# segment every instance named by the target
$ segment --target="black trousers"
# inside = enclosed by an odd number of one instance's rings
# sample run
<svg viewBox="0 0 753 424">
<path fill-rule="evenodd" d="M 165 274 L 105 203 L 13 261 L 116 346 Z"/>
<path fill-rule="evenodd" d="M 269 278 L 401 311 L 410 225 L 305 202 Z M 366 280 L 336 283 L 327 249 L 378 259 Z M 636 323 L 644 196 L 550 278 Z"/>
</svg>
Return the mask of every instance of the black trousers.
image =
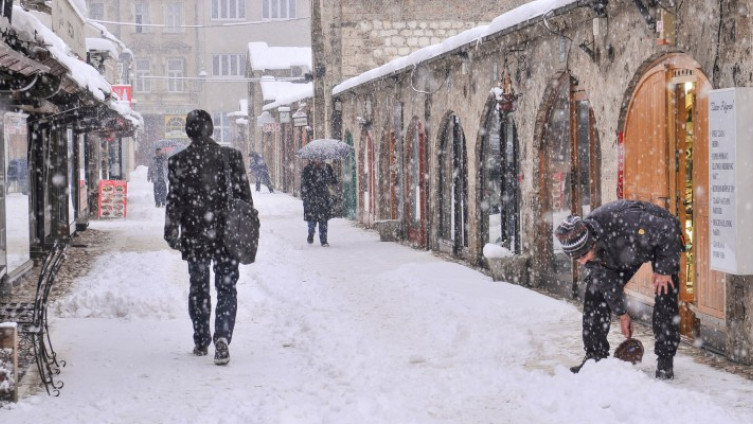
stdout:
<svg viewBox="0 0 753 424">
<path fill-rule="evenodd" d="M 267 185 L 269 192 L 273 192 L 273 188 L 270 179 L 269 175 L 266 173 L 263 174 L 255 177 L 255 183 L 256 191 L 260 191 L 260 188 L 261 184 Z"/>
<path fill-rule="evenodd" d="M 607 339 L 611 321 L 611 310 L 601 291 L 594 288 L 589 278 L 587 282 L 584 303 L 582 335 L 587 358 L 604 358 L 610 355 L 610 346 Z M 673 357 L 677 350 L 680 340 L 678 295 L 679 291 L 679 280 L 677 275 L 672 276 L 675 287 L 667 293 L 655 294 L 655 301 L 652 319 L 652 324 L 655 340 L 654 351 L 658 357 Z"/>
<path fill-rule="evenodd" d="M 153 181 L 154 195 L 156 206 L 163 206 L 166 204 L 167 188 L 166 181 L 163 179 L 157 179 Z"/>
<path fill-rule="evenodd" d="M 237 297 L 236 284 L 239 278 L 238 263 L 228 258 L 214 261 L 215 287 L 217 294 L 217 303 L 215 317 L 215 329 L 213 338 L 210 329 L 211 305 L 210 284 L 210 260 L 189 261 L 188 266 L 190 278 L 190 287 L 188 303 L 190 317 L 192 321 L 194 332 L 193 338 L 196 346 L 207 347 L 211 342 L 215 342 L 220 338 L 225 338 L 230 343 L 233 333 L 237 310 Z"/>
</svg>

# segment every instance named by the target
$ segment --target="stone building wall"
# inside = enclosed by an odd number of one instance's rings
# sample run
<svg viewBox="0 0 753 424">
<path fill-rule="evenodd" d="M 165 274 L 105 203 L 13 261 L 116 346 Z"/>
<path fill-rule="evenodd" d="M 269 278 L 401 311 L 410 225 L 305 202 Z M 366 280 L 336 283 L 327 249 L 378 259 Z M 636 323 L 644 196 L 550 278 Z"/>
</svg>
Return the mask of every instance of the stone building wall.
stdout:
<svg viewBox="0 0 753 424">
<path fill-rule="evenodd" d="M 449 113 L 459 116 L 465 135 L 468 155 L 470 236 L 468 256 L 459 259 L 475 264 L 484 245 L 479 238 L 479 192 L 480 154 L 485 114 L 494 103 L 488 91 L 496 84 L 503 69 L 507 69 L 513 77 L 513 85 L 519 97 L 514 115 L 520 146 L 521 186 L 522 256 L 531 259 L 520 263 L 519 275 L 530 273 L 526 280 L 534 284 L 544 281 L 539 241 L 552 235 L 542 230 L 540 166 L 542 148 L 540 135 L 547 100 L 557 76 L 567 71 L 577 82 L 577 88 L 587 94 L 593 112 L 601 159 L 600 174 L 601 202 L 617 199 L 619 151 L 618 141 L 624 126 L 630 99 L 643 71 L 658 59 L 673 53 L 681 53 L 695 60 L 714 88 L 753 86 L 753 60 L 749 41 L 753 36 L 750 20 L 751 6 L 744 0 L 725 2 L 702 0 L 683 5 L 675 11 L 676 39 L 674 45 L 657 44 L 657 36 L 631 0 L 609 1 L 608 20 L 600 20 L 589 6 L 575 7 L 562 16 L 549 16 L 510 34 L 490 38 L 479 44 L 466 46 L 381 79 L 372 81 L 336 96 L 343 104 L 343 132 L 353 134 L 358 152 L 361 132 L 366 130 L 375 142 L 378 159 L 386 147 L 379 143 L 390 132 L 404 131 L 414 116 L 424 121 L 428 138 L 430 187 L 430 249 L 437 250 L 438 188 L 438 157 L 441 125 Z M 727 275 L 726 322 L 703 316 L 703 336 L 734 360 L 753 364 L 753 294 L 750 277 Z M 387 36 L 385 25 L 364 19 L 361 23 L 349 26 L 351 32 L 366 31 Z M 402 103 L 402 120 L 393 125 L 394 106 Z M 590 56 L 581 45 L 594 52 Z M 368 49 L 377 50 L 374 43 Z"/>
</svg>

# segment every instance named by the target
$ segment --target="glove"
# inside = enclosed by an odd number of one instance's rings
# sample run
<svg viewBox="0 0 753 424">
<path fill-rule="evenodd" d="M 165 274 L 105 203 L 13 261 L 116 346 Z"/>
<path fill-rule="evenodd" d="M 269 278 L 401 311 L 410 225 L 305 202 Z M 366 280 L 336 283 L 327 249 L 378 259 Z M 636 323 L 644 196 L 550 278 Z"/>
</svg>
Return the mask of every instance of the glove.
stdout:
<svg viewBox="0 0 753 424">
<path fill-rule="evenodd" d="M 181 243 L 180 238 L 171 238 L 166 240 L 168 244 L 171 249 L 180 250 L 181 246 Z"/>
</svg>

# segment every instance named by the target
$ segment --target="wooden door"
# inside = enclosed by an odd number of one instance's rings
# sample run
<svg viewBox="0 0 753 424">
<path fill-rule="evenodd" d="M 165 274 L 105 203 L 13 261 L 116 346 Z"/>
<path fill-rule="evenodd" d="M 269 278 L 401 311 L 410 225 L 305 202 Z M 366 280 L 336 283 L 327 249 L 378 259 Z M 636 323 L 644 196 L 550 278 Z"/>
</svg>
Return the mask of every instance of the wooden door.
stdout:
<svg viewBox="0 0 753 424">
<path fill-rule="evenodd" d="M 684 335 L 692 337 L 696 334 L 699 323 L 695 315 L 695 310 L 723 320 L 725 290 L 723 273 L 712 271 L 709 266 L 708 203 L 708 100 L 704 94 L 711 88 L 708 80 L 690 59 L 679 56 L 672 56 L 649 71 L 638 83 L 626 116 L 624 138 L 624 197 L 649 201 L 672 211 L 679 219 L 683 228 L 687 250 L 682 256 L 680 277 L 681 329 Z M 627 287 L 631 294 L 649 304 L 654 303 L 651 264 L 645 264 Z"/>
<path fill-rule="evenodd" d="M 408 202 L 405 215 L 405 221 L 409 240 L 414 247 L 426 247 L 426 192 L 426 139 L 422 122 L 414 118 L 407 132 L 408 136 L 405 145 L 405 169 L 403 173 L 405 177 Z"/>
<path fill-rule="evenodd" d="M 667 133 L 667 78 L 663 67 L 656 67 L 644 76 L 638 84 L 627 114 L 624 135 L 625 150 L 624 163 L 624 197 L 628 199 L 644 200 L 668 209 L 670 196 Z M 648 304 L 653 304 L 653 293 L 652 270 L 650 264 L 645 264 L 628 285 L 628 289 Z"/>
</svg>

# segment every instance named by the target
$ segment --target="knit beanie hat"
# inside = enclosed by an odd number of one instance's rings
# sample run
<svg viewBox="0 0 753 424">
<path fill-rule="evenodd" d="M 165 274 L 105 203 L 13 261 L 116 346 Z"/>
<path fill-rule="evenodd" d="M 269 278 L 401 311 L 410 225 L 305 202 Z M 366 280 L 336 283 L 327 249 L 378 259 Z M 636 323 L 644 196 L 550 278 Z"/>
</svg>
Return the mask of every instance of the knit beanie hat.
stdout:
<svg viewBox="0 0 753 424">
<path fill-rule="evenodd" d="M 589 229 L 580 217 L 576 215 L 570 215 L 559 225 L 555 231 L 555 235 L 559 241 L 564 252 L 572 258 L 579 258 L 587 253 L 592 247 L 595 241 L 591 235 Z"/>
</svg>

